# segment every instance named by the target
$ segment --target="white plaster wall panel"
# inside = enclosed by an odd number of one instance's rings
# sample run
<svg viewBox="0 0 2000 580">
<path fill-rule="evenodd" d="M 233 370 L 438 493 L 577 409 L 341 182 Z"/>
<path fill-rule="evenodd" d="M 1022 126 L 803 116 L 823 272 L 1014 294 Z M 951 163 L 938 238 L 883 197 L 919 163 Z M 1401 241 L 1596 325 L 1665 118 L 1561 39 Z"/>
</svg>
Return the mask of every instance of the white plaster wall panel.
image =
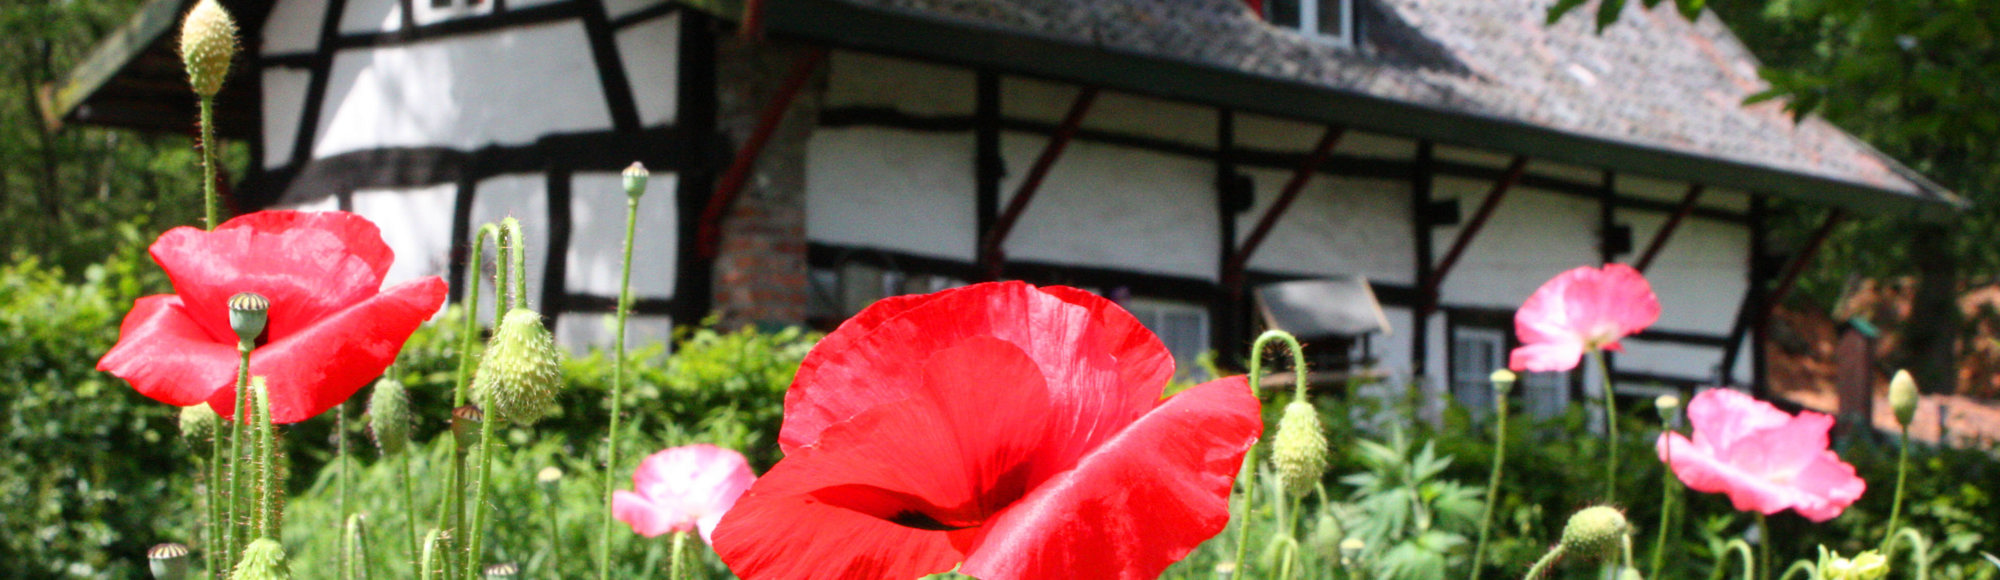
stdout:
<svg viewBox="0 0 2000 580">
<path fill-rule="evenodd" d="M 1213 191 L 1213 164 L 1202 160 L 1084 142 L 1073 142 L 1051 171 L 1004 246 L 1009 259 L 1128 270 L 1215 280 L 1219 271 L 1219 226 Z M 1003 133 L 1002 150 L 1011 172 L 1002 184 L 1002 207 L 1009 201 L 1047 140 L 1040 136 Z"/>
<path fill-rule="evenodd" d="M 264 143 L 264 165 L 266 169 L 281 167 L 290 161 L 296 140 L 311 75 L 308 70 L 279 67 L 270 67 L 262 70 L 262 127 Z"/>
<path fill-rule="evenodd" d="M 1472 165 L 1497 169 L 1504 169 L 1512 163 L 1514 156 L 1509 154 L 1493 151 L 1440 144 L 1435 146 L 1434 151 L 1435 158 L 1442 161 L 1452 161 Z"/>
<path fill-rule="evenodd" d="M 1723 358 L 1724 350 L 1706 346 L 1629 339 L 1621 342 L 1626 351 L 1615 355 L 1614 367 L 1620 372 L 1636 372 L 1710 382 L 1719 375 L 1718 370 Z M 1619 384 L 1621 388 L 1628 386 L 1626 381 Z"/>
<path fill-rule="evenodd" d="M 834 51 L 829 60 L 828 86 L 823 98 L 824 108 L 857 107 L 885 107 L 916 115 L 970 115 L 975 112 L 977 75 L 968 69 L 947 67 L 849 51 Z"/>
<path fill-rule="evenodd" d="M 515 174 L 495 177 L 481 181 L 476 185 L 469 232 L 476 234 L 480 226 L 487 223 L 498 223 L 510 215 L 518 220 L 529 245 L 526 260 L 528 294 L 525 298 L 529 308 L 542 309 L 542 290 L 549 253 L 549 208 L 545 176 L 541 174 Z M 491 321 L 495 294 L 492 279 L 495 271 L 491 262 L 496 254 L 490 239 L 486 244 L 486 255 L 480 259 L 486 263 L 481 288 L 480 320 L 485 324 Z"/>
<path fill-rule="evenodd" d="M 681 19 L 679 14 L 671 14 L 623 29 L 617 33 L 616 40 L 625 73 L 637 104 L 641 124 L 648 127 L 672 124 L 677 114 L 678 72 L 680 68 L 679 50 Z"/>
<path fill-rule="evenodd" d="M 1369 338 L 1373 354 L 1377 357 L 1379 368 L 1389 373 L 1391 377 L 1406 377 L 1413 367 L 1412 337 L 1414 332 L 1415 316 L 1410 308 L 1385 306 L 1383 310 L 1391 330 L 1387 333 L 1376 333 Z"/>
<path fill-rule="evenodd" d="M 1308 183 L 1252 256 L 1249 265 L 1252 270 L 1305 275 L 1331 275 L 1360 274 L 1380 283 L 1415 284 L 1415 256 L 1413 227 L 1409 215 L 1407 182 L 1366 179 L 1339 179 L 1320 176 Z M 1258 186 L 1252 210 L 1237 216 L 1236 229 L 1240 241 L 1247 239 L 1267 210 L 1275 203 L 1291 173 L 1265 170 L 1246 170 Z"/>
<path fill-rule="evenodd" d="M 627 209 L 627 198 L 622 187 L 622 176 L 617 173 L 584 173 L 573 176 L 571 196 L 571 230 L 566 266 L 566 289 L 571 292 L 610 297 L 618 297 Z M 633 253 L 632 292 L 635 297 L 664 299 L 673 297 L 677 258 L 677 176 L 670 172 L 651 175 L 647 194 L 640 199 Z"/>
<path fill-rule="evenodd" d="M 1326 126 L 1239 112 L 1235 117 L 1235 138 L 1237 146 L 1241 148 L 1302 154 L 1309 152 L 1324 133 Z M 1349 130 L 1341 138 L 1335 149 L 1338 154 L 1375 158 L 1406 160 L 1415 157 L 1416 142 L 1412 140 L 1353 130 Z M 1213 145 L 1212 138 L 1207 144 Z"/>
<path fill-rule="evenodd" d="M 396 0 L 348 0 L 344 6 L 338 30 L 341 34 L 366 34 L 396 31 L 401 29 L 402 17 L 400 2 Z M 325 2 L 305 2 L 311 4 L 323 6 Z M 316 28 L 311 32 L 317 38 L 318 32 Z M 295 2 L 304 2 L 304 0 L 291 0 Z"/>
<path fill-rule="evenodd" d="M 557 343 L 573 356 L 586 356 L 592 348 L 610 350 L 614 344 L 616 315 L 570 312 L 560 315 L 553 330 Z M 655 343 L 667 342 L 672 338 L 672 317 L 657 315 L 642 315 L 634 313 L 628 316 L 625 335 L 629 352 Z"/>
<path fill-rule="evenodd" d="M 1443 304 L 1515 309 L 1545 281 L 1573 267 L 1598 264 L 1598 204 L 1593 200 L 1515 186 L 1499 204 L 1488 223 L 1476 235 L 1447 276 L 1440 291 Z M 1487 195 L 1491 183 L 1442 177 L 1435 182 L 1434 199 L 1458 198 L 1464 220 L 1460 225 L 1436 228 L 1432 234 L 1436 259 L 1441 261 Z"/>
<path fill-rule="evenodd" d="M 265 57 L 292 54 L 312 53 L 317 50 L 319 37 L 326 11 L 325 3 L 311 0 L 280 0 L 275 4 L 262 28 L 261 53 Z"/>
<path fill-rule="evenodd" d="M 359 150 L 393 147 L 443 146 L 467 150 L 491 144 L 522 145 L 548 134 L 609 129 L 611 121 L 597 73 L 593 66 L 582 26 L 573 20 L 435 40 L 403 46 L 345 51 L 336 56 L 313 154 L 318 158 Z"/>
<path fill-rule="evenodd" d="M 806 172 L 806 226 L 808 239 L 818 242 L 874 248 L 965 261 L 975 260 L 976 215 L 973 172 L 973 137 L 970 133 L 950 134 L 915 132 L 874 128 L 816 130 L 808 140 Z"/>
<path fill-rule="evenodd" d="M 1617 179 L 1617 189 L 1621 195 L 1658 201 L 1676 206 L 1685 198 L 1689 183 L 1640 176 L 1620 174 Z M 1713 187 L 1705 189 L 1697 203 L 1700 207 L 1738 212 L 1747 212 L 1750 198 L 1740 191 Z"/>
<path fill-rule="evenodd" d="M 516 10 L 533 7 L 546 5 L 568 3 L 577 0 L 507 0 L 507 10 Z M 491 4 L 489 0 L 480 0 L 482 3 Z"/>
<path fill-rule="evenodd" d="M 333 195 L 328 195 L 316 199 L 290 205 L 278 206 L 272 209 L 279 209 L 301 211 L 335 211 L 339 209 L 338 198 Z"/>
<path fill-rule="evenodd" d="M 395 260 L 385 277 L 385 285 L 426 276 L 449 276 L 452 229 L 450 225 L 454 211 L 457 188 L 455 184 L 442 184 L 423 188 L 362 190 L 352 193 L 353 211 L 372 221 L 381 231 L 384 240 L 394 252 Z"/>
<path fill-rule="evenodd" d="M 1749 235 L 1746 227 L 1712 220 L 1690 218 L 1684 219 L 1645 274 L 1662 304 L 1662 315 L 1655 328 L 1718 335 L 1726 334 L 1733 324 L 1742 299 L 1749 287 L 1748 274 Z M 1627 261 L 1635 261 L 1667 218 L 1659 215 L 1630 215 L 1619 220 L 1633 226 L 1635 252 Z"/>
<path fill-rule="evenodd" d="M 1212 108 L 1111 91 L 1100 91 L 1084 120 L 1084 127 L 1122 134 L 1147 136 L 1200 147 L 1213 147 L 1216 140 L 1219 113 Z M 1067 111 L 1068 101 L 1062 101 L 1063 112 Z"/>
<path fill-rule="evenodd" d="M 614 19 L 649 8 L 666 3 L 666 0 L 604 0 L 605 8 L 608 17 Z"/>
</svg>

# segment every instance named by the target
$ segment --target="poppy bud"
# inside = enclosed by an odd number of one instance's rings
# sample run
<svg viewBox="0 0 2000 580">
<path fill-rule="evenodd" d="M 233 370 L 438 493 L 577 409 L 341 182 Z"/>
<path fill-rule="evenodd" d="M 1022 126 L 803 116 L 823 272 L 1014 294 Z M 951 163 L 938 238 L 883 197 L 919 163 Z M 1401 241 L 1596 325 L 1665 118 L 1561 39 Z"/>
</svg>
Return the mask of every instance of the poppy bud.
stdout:
<svg viewBox="0 0 2000 580">
<path fill-rule="evenodd" d="M 229 321 L 231 327 L 239 339 L 239 345 L 247 351 L 266 327 L 268 310 L 270 306 L 269 300 L 258 294 L 245 292 L 234 295 L 227 301 L 230 310 Z"/>
<path fill-rule="evenodd" d="M 220 418 L 207 403 L 203 402 L 181 408 L 179 419 L 180 428 L 189 445 L 200 455 L 206 455 L 212 445 Z"/>
<path fill-rule="evenodd" d="M 1349 537 L 1340 542 L 1338 548 L 1343 562 L 1353 562 L 1359 559 L 1366 546 L 1365 541 L 1357 537 Z"/>
<path fill-rule="evenodd" d="M 484 419 L 482 410 L 477 405 L 465 405 L 452 410 L 451 430 L 455 440 L 457 441 L 459 453 L 463 454 L 473 445 L 478 443 L 480 435 L 479 425 Z"/>
<path fill-rule="evenodd" d="M 553 466 L 542 468 L 538 473 L 536 479 L 538 485 L 544 493 L 553 497 L 556 492 L 563 474 L 560 468 Z"/>
<path fill-rule="evenodd" d="M 1594 506 L 1578 511 L 1569 519 L 1563 532 L 1560 547 L 1564 553 L 1587 559 L 1605 559 L 1614 556 L 1622 544 L 1622 540 L 1631 530 L 1625 516 L 1617 509 L 1605 506 Z"/>
<path fill-rule="evenodd" d="M 1660 395 L 1654 400 L 1656 409 L 1663 423 L 1671 423 L 1677 415 L 1681 402 L 1678 396 L 1672 395 Z"/>
<path fill-rule="evenodd" d="M 476 376 L 474 392 L 483 411 L 493 413 L 494 419 L 530 426 L 546 415 L 562 385 L 559 358 L 550 333 L 543 325 L 541 315 L 531 310 L 518 308 L 507 313 L 496 331 Z"/>
<path fill-rule="evenodd" d="M 644 194 L 650 174 L 643 164 L 636 161 L 623 171 L 623 186 L 628 196 L 635 200 Z"/>
<path fill-rule="evenodd" d="M 1303 496 L 1312 491 L 1326 469 L 1328 443 L 1322 431 L 1318 413 L 1310 403 L 1300 400 L 1288 404 L 1280 420 L 1273 445 L 1275 450 L 1273 459 L 1281 486 L 1295 497 Z"/>
<path fill-rule="evenodd" d="M 242 559 L 237 563 L 231 576 L 232 580 L 287 580 L 291 577 L 286 561 L 286 554 L 281 544 L 269 538 L 258 538 L 250 543 L 245 549 Z"/>
<path fill-rule="evenodd" d="M 1822 574 L 1826 580 L 1879 580 L 1885 577 L 1889 570 L 1888 561 L 1878 551 L 1870 550 L 1859 553 L 1852 559 L 1839 557 L 1837 552 L 1832 554 L 1830 560 L 1823 565 Z"/>
<path fill-rule="evenodd" d="M 1504 396 L 1509 392 L 1518 379 L 1517 375 L 1511 371 L 1505 368 L 1501 368 L 1494 371 L 1490 374 L 1489 379 L 1496 394 Z"/>
<path fill-rule="evenodd" d="M 155 580 L 182 580 L 189 576 L 191 550 L 186 545 L 169 542 L 153 546 L 147 552 L 149 567 Z"/>
<path fill-rule="evenodd" d="M 369 400 L 370 433 L 374 441 L 385 455 L 396 455 L 402 451 L 409 439 L 411 420 L 407 390 L 403 384 L 392 378 L 384 377 L 377 382 Z"/>
<path fill-rule="evenodd" d="M 483 578 L 486 580 L 504 580 L 514 578 L 519 574 L 519 565 L 515 563 L 509 562 L 488 565 L 483 570 Z"/>
<path fill-rule="evenodd" d="M 180 54 L 188 72 L 191 85 L 196 94 L 205 97 L 214 97 L 219 91 L 237 49 L 237 28 L 231 15 L 215 0 L 201 0 L 187 13 L 182 24 L 180 43 Z"/>
<path fill-rule="evenodd" d="M 1643 580 L 1643 577 L 1637 569 L 1632 567 L 1624 567 L 1620 573 L 1619 580 Z"/>
<path fill-rule="evenodd" d="M 1901 426 L 1908 428 L 1913 422 L 1920 397 L 1917 386 L 1912 375 L 1906 370 L 1899 370 L 1890 381 L 1888 397 L 1895 415 Z"/>
</svg>

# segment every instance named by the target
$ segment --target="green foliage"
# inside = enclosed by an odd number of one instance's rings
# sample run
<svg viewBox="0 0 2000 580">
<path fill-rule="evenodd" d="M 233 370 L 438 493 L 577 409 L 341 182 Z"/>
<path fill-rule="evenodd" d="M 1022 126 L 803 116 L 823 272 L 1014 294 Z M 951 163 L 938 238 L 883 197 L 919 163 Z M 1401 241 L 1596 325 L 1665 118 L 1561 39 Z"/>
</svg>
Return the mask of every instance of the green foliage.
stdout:
<svg viewBox="0 0 2000 580">
<path fill-rule="evenodd" d="M 1482 504 L 1480 489 L 1438 477 L 1452 464 L 1452 456 L 1438 456 L 1434 441 L 1426 442 L 1420 452 L 1412 453 L 1413 442 L 1398 428 L 1385 443 L 1359 438 L 1353 451 L 1366 470 L 1341 477 L 1342 483 L 1353 487 L 1352 508 L 1343 520 L 1349 522 L 1348 534 L 1366 542 L 1361 560 L 1372 569 L 1372 578 L 1440 578 L 1449 567 L 1462 564 L 1470 544 L 1467 532 L 1475 531 Z"/>
<path fill-rule="evenodd" d="M 124 242 L 108 262 L 85 269 L 79 282 L 68 282 L 64 271 L 28 257 L 0 267 L 0 419 L 0 522 L 0 558 L 13 578 L 134 577 L 144 574 L 143 553 L 150 544 L 171 540 L 188 541 L 196 520 L 195 504 L 185 500 L 195 464 L 188 459 L 175 424 L 178 409 L 145 399 L 119 380 L 94 370 L 95 361 L 115 343 L 121 317 L 138 295 L 164 286 L 162 276 L 139 254 L 136 230 L 128 227 L 118 231 Z"/>
</svg>

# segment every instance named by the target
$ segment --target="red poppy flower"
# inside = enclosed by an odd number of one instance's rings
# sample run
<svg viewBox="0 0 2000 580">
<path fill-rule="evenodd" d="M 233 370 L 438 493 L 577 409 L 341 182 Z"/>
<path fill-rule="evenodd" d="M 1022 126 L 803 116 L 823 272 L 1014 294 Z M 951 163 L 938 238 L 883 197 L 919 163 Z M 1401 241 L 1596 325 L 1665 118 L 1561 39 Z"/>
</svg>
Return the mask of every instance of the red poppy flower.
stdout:
<svg viewBox="0 0 2000 580">
<path fill-rule="evenodd" d="M 1852 467 L 1829 449 L 1829 431 L 1835 421 L 1829 416 L 1808 410 L 1794 417 L 1763 401 L 1729 389 L 1711 389 L 1696 395 L 1686 408 L 1695 433 L 1692 440 L 1678 433 L 1662 434 L 1656 446 L 1663 461 L 1669 461 L 1673 471 L 1691 490 L 1727 494 L 1737 509 L 1772 514 L 1789 508 L 1817 523 L 1837 516 L 1861 496 L 1867 486 Z"/>
<path fill-rule="evenodd" d="M 754 484 L 716 528 L 713 542 L 725 562 L 743 578 L 832 579 L 912 578 L 953 569 L 988 580 L 1066 578 L 1152 578 L 1227 525 L 1229 490 L 1245 453 L 1262 431 L 1258 404 L 1241 376 L 1214 381 L 1160 400 L 1174 363 L 1161 342 L 1127 313 L 1105 299 L 1071 288 L 994 283 L 878 302 L 832 332 L 807 356 L 788 394 L 779 444 L 787 456 Z"/>
<path fill-rule="evenodd" d="M 1629 266 L 1613 263 L 1602 268 L 1578 267 L 1560 274 L 1537 289 L 1515 314 L 1516 333 L 1523 345 L 1511 353 L 1509 367 L 1517 371 L 1567 371 L 1576 367 L 1584 353 L 1598 349 L 1621 351 L 1620 339 L 1640 331 L 1657 321 L 1661 312 L 1659 302 L 1645 278 Z"/>
<path fill-rule="evenodd" d="M 443 280 L 431 276 L 383 289 L 381 284 L 394 256 L 375 225 L 354 213 L 270 211 L 236 217 L 211 232 L 185 226 L 165 232 L 150 248 L 150 254 L 167 274 L 177 293 L 139 298 L 121 326 L 119 342 L 99 361 L 97 368 L 128 380 L 139 393 L 171 405 L 188 406 L 205 401 L 225 417 L 233 415 L 238 365 L 237 338 L 229 325 L 227 300 L 236 293 L 255 292 L 270 300 L 264 341 L 252 353 L 251 374 L 268 378 L 273 421 L 286 424 L 310 418 L 341 402 L 384 371 L 412 332 L 441 306 L 447 293 Z"/>
</svg>

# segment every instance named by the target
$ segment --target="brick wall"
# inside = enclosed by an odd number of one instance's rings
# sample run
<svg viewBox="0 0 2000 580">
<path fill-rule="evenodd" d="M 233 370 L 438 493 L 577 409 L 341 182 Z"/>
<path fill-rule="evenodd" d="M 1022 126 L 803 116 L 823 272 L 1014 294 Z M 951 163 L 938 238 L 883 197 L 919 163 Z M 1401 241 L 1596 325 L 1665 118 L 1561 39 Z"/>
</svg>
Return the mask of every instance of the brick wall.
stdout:
<svg viewBox="0 0 2000 580">
<path fill-rule="evenodd" d="M 758 159 L 755 168 L 721 228 L 721 241 L 714 265 L 713 306 L 727 325 L 768 323 L 795 324 L 805 321 L 808 298 L 804 191 L 806 142 L 815 123 L 823 86 L 824 70 L 794 100 L 783 121 Z M 802 51 L 800 46 L 771 41 L 750 45 L 735 37 L 723 36 L 718 47 L 718 127 L 732 144 L 732 153 L 753 133 L 767 104 Z"/>
</svg>

